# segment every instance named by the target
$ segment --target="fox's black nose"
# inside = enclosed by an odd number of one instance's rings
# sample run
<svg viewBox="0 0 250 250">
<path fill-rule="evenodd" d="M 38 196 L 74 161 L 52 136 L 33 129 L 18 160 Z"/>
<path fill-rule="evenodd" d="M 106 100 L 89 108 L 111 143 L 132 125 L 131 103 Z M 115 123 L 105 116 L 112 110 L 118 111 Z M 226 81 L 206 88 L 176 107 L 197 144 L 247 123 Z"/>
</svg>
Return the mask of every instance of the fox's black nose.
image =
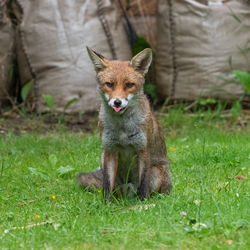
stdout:
<svg viewBox="0 0 250 250">
<path fill-rule="evenodd" d="M 122 103 L 120 99 L 117 98 L 114 102 L 114 104 L 116 107 L 120 107 Z"/>
</svg>

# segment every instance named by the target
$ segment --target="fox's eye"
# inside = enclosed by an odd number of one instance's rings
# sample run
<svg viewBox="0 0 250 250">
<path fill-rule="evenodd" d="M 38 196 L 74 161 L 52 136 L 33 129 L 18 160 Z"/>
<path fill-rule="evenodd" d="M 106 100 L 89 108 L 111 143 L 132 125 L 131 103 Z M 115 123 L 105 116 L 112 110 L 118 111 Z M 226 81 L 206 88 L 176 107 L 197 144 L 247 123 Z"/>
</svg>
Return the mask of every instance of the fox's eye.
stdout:
<svg viewBox="0 0 250 250">
<path fill-rule="evenodd" d="M 114 83 L 108 82 L 106 82 L 105 85 L 109 88 L 113 88 L 114 87 Z"/>
<path fill-rule="evenodd" d="M 135 84 L 133 83 L 127 83 L 126 86 L 126 88 L 131 88 L 135 86 Z"/>
</svg>

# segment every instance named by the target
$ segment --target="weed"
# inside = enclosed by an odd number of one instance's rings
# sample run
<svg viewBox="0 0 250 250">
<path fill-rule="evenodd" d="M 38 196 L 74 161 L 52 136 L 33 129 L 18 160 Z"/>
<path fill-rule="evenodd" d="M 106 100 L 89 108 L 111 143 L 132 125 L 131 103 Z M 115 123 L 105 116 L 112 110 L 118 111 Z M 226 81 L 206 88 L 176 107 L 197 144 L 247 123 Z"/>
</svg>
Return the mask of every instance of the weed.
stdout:
<svg viewBox="0 0 250 250">
<path fill-rule="evenodd" d="M 249 73 L 242 71 L 238 70 L 234 70 L 232 73 L 236 76 L 239 82 L 243 87 L 245 92 L 246 93 L 250 94 L 250 73 Z"/>
<path fill-rule="evenodd" d="M 53 97 L 49 94 L 44 94 L 42 95 L 44 102 L 45 100 L 45 102 L 51 113 L 53 113 L 54 107 L 54 101 Z"/>
<path fill-rule="evenodd" d="M 33 80 L 30 81 L 23 86 L 21 90 L 21 97 L 24 104 L 26 103 L 27 99 L 28 96 L 30 92 L 33 85 Z"/>
<path fill-rule="evenodd" d="M 73 98 L 69 100 L 65 105 L 62 113 L 60 113 L 58 117 L 58 121 L 59 123 L 63 123 L 64 121 L 66 112 L 71 105 L 79 100 L 78 98 Z"/>
<path fill-rule="evenodd" d="M 66 112 L 70 106 L 74 103 L 78 101 L 78 98 L 73 98 L 68 101 L 67 102 L 64 106 L 63 110 L 64 111 L 57 114 L 56 113 L 54 110 L 54 98 L 49 94 L 43 94 L 42 96 L 44 101 L 47 106 L 49 110 L 48 117 L 51 122 L 54 119 L 52 118 L 56 118 L 57 122 L 60 124 L 64 123 L 65 119 Z"/>
</svg>

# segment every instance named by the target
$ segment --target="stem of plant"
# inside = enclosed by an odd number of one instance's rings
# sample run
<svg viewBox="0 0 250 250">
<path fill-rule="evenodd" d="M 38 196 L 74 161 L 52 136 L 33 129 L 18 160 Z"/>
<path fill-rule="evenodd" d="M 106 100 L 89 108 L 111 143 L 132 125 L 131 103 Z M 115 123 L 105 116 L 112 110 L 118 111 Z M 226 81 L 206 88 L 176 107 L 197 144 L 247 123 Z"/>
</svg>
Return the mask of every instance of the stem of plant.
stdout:
<svg viewBox="0 0 250 250">
<path fill-rule="evenodd" d="M 1 164 L 1 178 L 3 174 L 4 165 L 4 161 L 2 159 Z"/>
<path fill-rule="evenodd" d="M 201 179 L 200 186 L 200 202 L 198 212 L 198 220 L 200 225 L 201 219 L 201 208 L 203 197 L 203 171 L 205 163 L 205 147 L 206 141 L 204 136 L 203 140 L 202 155 L 203 155 L 202 160 L 203 158 L 203 167 L 201 168 L 200 175 Z"/>
</svg>

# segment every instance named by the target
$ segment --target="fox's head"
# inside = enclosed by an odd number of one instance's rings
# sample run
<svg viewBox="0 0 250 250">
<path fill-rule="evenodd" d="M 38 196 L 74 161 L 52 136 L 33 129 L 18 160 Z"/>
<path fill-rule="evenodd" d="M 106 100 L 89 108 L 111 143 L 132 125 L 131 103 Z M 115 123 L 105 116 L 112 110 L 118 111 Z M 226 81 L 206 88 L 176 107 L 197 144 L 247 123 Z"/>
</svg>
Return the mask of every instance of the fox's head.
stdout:
<svg viewBox="0 0 250 250">
<path fill-rule="evenodd" d="M 115 61 L 109 60 L 87 47 L 88 54 L 94 65 L 97 76 L 99 83 L 99 87 L 101 95 L 103 99 L 110 107 L 115 112 L 120 114 L 124 113 L 127 108 L 140 96 L 143 94 L 143 90 L 144 78 L 148 70 L 152 60 L 152 50 L 148 48 L 145 49 L 132 58 L 131 61 Z"/>
</svg>

